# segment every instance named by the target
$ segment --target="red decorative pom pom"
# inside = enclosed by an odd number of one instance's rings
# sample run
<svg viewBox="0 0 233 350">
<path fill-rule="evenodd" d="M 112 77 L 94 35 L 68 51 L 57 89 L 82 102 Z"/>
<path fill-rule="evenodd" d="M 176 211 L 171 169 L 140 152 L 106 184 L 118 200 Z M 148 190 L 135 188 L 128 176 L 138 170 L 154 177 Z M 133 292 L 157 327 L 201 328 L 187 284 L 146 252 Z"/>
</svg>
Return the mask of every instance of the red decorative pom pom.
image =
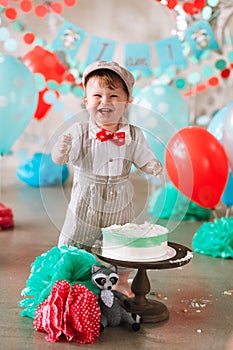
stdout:
<svg viewBox="0 0 233 350">
<path fill-rule="evenodd" d="M 6 229 L 14 226 L 13 214 L 11 209 L 10 208 L 5 206 L 4 204 L 0 203 L 0 232 L 2 229 Z"/>
<path fill-rule="evenodd" d="M 59 341 L 62 334 L 64 334 L 67 340 L 77 342 L 82 344 L 94 342 L 95 338 L 99 337 L 100 333 L 100 310 L 98 304 L 97 297 L 83 285 L 77 284 L 72 287 L 67 281 L 63 280 L 61 281 L 57 281 L 50 294 L 37 308 L 34 320 L 34 327 L 40 331 L 44 331 L 48 333 L 47 340 L 52 342 Z"/>
</svg>

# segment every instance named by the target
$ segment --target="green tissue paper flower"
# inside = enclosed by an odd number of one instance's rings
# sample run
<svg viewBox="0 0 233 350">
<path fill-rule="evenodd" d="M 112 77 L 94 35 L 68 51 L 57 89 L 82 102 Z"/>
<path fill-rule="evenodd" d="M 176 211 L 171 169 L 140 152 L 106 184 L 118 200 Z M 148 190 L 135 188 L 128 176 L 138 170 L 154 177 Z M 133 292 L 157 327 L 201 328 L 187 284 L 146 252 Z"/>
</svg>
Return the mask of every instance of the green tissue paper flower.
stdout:
<svg viewBox="0 0 233 350">
<path fill-rule="evenodd" d="M 65 246 L 61 247 L 55 247 L 35 259 L 35 260 L 31 265 L 31 269 L 29 277 L 26 282 L 26 287 L 22 290 L 21 295 L 25 297 L 24 299 L 19 302 L 19 306 L 24 307 L 24 310 L 21 311 L 22 316 L 34 317 L 37 306 L 45 300 L 49 295 L 52 288 L 57 280 L 65 280 L 73 285 L 79 283 L 84 285 L 95 294 L 99 294 L 99 289 L 95 287 L 91 280 L 91 271 L 92 265 L 98 263 L 93 255 L 84 250 L 80 250 L 75 247 L 68 247 Z"/>
<path fill-rule="evenodd" d="M 222 218 L 220 219 L 216 219 L 212 222 L 207 222 L 201 225 L 194 235 L 192 243 L 193 250 L 198 253 L 215 257 L 223 258 L 227 259 L 228 258 L 233 258 L 233 218 Z"/>
</svg>

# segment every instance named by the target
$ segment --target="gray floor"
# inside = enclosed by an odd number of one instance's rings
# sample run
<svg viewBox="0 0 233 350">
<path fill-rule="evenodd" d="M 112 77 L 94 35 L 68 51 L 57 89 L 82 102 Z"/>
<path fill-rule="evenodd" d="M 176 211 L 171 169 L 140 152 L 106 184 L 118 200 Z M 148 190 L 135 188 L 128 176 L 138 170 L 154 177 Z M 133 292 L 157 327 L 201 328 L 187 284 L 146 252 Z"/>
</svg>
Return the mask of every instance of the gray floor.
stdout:
<svg viewBox="0 0 233 350">
<path fill-rule="evenodd" d="M 64 210 L 67 203 L 66 199 L 69 194 L 70 188 L 69 184 L 66 185 L 64 193 L 56 188 L 47 188 L 43 190 L 32 188 L 16 180 L 7 184 L 7 172 L 3 171 L 0 201 L 11 207 L 14 213 L 15 221 L 15 229 L 0 231 L 0 296 L 0 349 L 20 350 L 31 349 L 43 350 L 52 349 L 84 348 L 99 349 L 148 349 L 171 350 L 175 349 L 202 350 L 210 349 L 225 350 L 233 331 L 233 294 L 225 292 L 233 289 L 233 261 L 213 258 L 195 253 L 192 262 L 181 268 L 165 270 L 151 270 L 147 272 L 151 283 L 151 298 L 162 301 L 169 308 L 170 316 L 168 321 L 162 324 L 142 324 L 141 330 L 136 334 L 123 327 L 109 328 L 91 345 L 83 345 L 65 342 L 50 343 L 45 340 L 45 333 L 34 331 L 31 318 L 21 317 L 18 302 L 21 298 L 20 294 L 29 275 L 30 265 L 35 258 L 48 250 L 57 243 L 59 229 L 64 217 Z M 175 230 L 170 240 L 191 247 L 192 238 L 196 230 L 202 223 L 198 222 L 181 222 Z M 138 218 L 144 219 L 146 214 L 144 193 L 146 186 L 141 178 L 136 186 L 136 206 L 139 211 Z"/>
</svg>

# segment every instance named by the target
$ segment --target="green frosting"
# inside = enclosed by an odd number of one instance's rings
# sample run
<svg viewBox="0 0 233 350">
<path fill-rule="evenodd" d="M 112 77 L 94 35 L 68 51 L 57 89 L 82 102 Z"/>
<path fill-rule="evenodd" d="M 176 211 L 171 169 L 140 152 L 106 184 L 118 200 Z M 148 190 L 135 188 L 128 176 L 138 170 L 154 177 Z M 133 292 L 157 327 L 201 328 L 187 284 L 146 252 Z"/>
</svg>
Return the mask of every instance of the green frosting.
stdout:
<svg viewBox="0 0 233 350">
<path fill-rule="evenodd" d="M 221 219 L 216 219 L 212 222 L 207 222 L 201 225 L 194 235 L 192 243 L 193 250 L 198 253 L 226 259 L 229 258 L 233 258 L 233 218 L 219 218 Z"/>
<path fill-rule="evenodd" d="M 54 286 L 56 281 L 61 280 L 65 280 L 73 285 L 79 283 L 84 285 L 95 294 L 99 294 L 99 289 L 95 287 L 91 280 L 92 270 L 92 265 L 98 263 L 93 255 L 84 250 L 80 250 L 75 247 L 68 247 L 64 246 L 62 247 L 55 247 L 35 259 L 35 260 L 31 265 L 31 271 L 28 279 L 26 282 L 26 288 L 24 288 L 21 293 L 21 295 L 26 297 L 19 302 L 19 306 L 24 307 L 24 310 L 20 311 L 22 316 L 34 317 L 37 306 L 45 300 L 49 295 L 53 286 Z"/>
<path fill-rule="evenodd" d="M 209 209 L 203 208 L 184 196 L 169 182 L 167 185 L 157 190 L 149 197 L 148 206 L 148 213 L 153 216 L 157 218 L 183 221 L 190 220 L 197 220 L 204 221 L 209 219 L 211 214 L 211 210 Z"/>
<path fill-rule="evenodd" d="M 112 233 L 106 232 L 104 232 L 104 237 L 110 244 L 118 246 L 123 246 L 121 245 L 128 246 L 138 248 L 143 248 L 150 247 L 150 248 L 156 245 L 160 245 L 162 243 L 167 241 L 168 239 L 168 235 L 167 233 L 157 236 L 140 238 L 125 236 L 127 235 L 120 235 L 116 233 L 110 232 Z"/>
</svg>

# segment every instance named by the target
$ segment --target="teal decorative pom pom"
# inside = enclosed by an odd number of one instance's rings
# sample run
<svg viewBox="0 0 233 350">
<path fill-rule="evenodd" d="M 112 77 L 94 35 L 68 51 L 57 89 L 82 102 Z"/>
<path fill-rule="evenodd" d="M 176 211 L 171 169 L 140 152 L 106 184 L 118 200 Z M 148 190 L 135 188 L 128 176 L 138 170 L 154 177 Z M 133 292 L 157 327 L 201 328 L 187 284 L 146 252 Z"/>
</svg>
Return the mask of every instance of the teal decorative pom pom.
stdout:
<svg viewBox="0 0 233 350">
<path fill-rule="evenodd" d="M 216 219 L 212 222 L 207 222 L 201 225 L 194 235 L 192 243 L 193 250 L 198 253 L 215 257 L 223 258 L 227 259 L 228 258 L 233 258 L 233 218 L 222 218 L 220 219 Z"/>
<path fill-rule="evenodd" d="M 24 288 L 21 293 L 21 295 L 26 297 L 19 302 L 19 306 L 24 307 L 24 310 L 20 311 L 22 316 L 34 317 L 37 306 L 45 300 L 50 293 L 52 288 L 57 280 L 65 280 L 73 285 L 76 284 L 82 284 L 95 294 L 99 294 L 99 289 L 95 287 L 91 280 L 91 271 L 92 265 L 98 263 L 93 255 L 84 250 L 80 250 L 75 247 L 68 247 L 64 246 L 62 247 L 54 247 L 50 250 L 35 259 L 31 266 L 31 271 L 28 279 L 26 282 L 26 288 Z"/>
<path fill-rule="evenodd" d="M 148 213 L 153 216 L 157 218 L 164 219 L 179 220 L 183 221 L 188 220 L 208 220 L 211 214 L 211 210 L 201 207 L 197 204 L 191 201 L 187 198 L 170 183 L 167 184 L 167 185 L 157 190 L 149 197 L 148 208 Z"/>
</svg>

